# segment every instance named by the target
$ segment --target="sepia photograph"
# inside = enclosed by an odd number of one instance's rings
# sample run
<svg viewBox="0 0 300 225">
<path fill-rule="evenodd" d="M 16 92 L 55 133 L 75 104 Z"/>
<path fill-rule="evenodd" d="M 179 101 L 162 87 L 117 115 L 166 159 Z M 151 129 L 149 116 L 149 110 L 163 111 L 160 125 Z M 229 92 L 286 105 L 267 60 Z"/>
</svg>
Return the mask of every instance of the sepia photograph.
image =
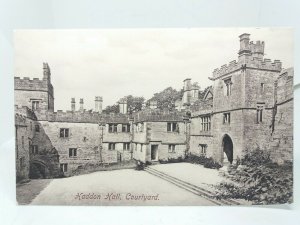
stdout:
<svg viewBox="0 0 300 225">
<path fill-rule="evenodd" d="M 15 136 L 16 199 L 19 205 L 80 205 L 103 206 L 203 206 L 270 205 L 289 204 L 293 202 L 293 112 L 294 48 L 293 29 L 287 28 L 160 28 L 29 30 L 14 30 L 14 104 Z"/>
</svg>

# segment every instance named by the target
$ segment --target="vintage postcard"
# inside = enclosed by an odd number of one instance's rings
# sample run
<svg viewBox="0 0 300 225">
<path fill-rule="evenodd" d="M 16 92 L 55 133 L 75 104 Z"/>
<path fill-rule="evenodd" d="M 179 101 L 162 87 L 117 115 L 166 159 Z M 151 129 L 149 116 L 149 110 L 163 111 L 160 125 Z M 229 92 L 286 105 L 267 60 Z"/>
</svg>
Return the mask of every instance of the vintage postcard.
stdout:
<svg viewBox="0 0 300 225">
<path fill-rule="evenodd" d="M 106 29 L 84 30 L 16 30 L 14 34 L 15 60 L 14 89 L 15 97 L 16 197 L 18 204 L 45 205 L 153 206 L 246 205 L 284 204 L 293 202 L 293 43 L 293 30 L 285 28 L 226 28 L 220 29 L 198 28 L 182 29 Z"/>
</svg>

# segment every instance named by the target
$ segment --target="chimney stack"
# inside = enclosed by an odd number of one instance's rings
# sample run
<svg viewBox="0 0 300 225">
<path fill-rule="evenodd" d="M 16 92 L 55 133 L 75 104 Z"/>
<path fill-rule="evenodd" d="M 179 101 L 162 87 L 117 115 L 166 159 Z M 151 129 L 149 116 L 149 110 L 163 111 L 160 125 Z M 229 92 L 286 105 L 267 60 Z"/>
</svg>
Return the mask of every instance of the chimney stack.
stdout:
<svg viewBox="0 0 300 225">
<path fill-rule="evenodd" d="M 119 112 L 123 114 L 127 114 L 127 99 L 125 98 L 121 98 L 123 99 L 120 99 L 118 103 L 119 105 Z"/>
<path fill-rule="evenodd" d="M 75 103 L 75 98 L 71 98 L 71 110 L 74 112 L 76 110 Z"/>
<path fill-rule="evenodd" d="M 83 98 L 80 98 L 80 111 L 81 111 L 85 110 L 83 109 L 83 105 L 84 103 Z"/>
<path fill-rule="evenodd" d="M 190 104 L 191 92 L 191 78 L 188 78 L 183 81 L 184 83 L 183 92 L 184 90 L 183 97 L 183 102 L 184 106 L 186 104 Z"/>
<path fill-rule="evenodd" d="M 95 96 L 95 112 L 103 113 L 102 112 L 102 106 L 103 98 L 100 96 Z"/>
<path fill-rule="evenodd" d="M 243 63 L 247 63 L 246 62 L 250 55 L 251 57 L 251 50 L 249 41 L 250 39 L 250 34 L 244 33 L 239 36 L 240 40 L 240 49 L 238 55 L 239 53 L 239 60 L 243 62 Z"/>
</svg>

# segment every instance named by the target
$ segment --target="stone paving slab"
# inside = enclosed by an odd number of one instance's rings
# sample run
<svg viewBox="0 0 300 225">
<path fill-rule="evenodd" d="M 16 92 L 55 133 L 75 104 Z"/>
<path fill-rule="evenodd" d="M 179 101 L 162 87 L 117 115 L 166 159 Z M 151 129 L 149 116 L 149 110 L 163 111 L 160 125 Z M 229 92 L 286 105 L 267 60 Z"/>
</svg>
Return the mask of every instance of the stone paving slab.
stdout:
<svg viewBox="0 0 300 225">
<path fill-rule="evenodd" d="M 188 205 L 215 205 L 210 201 L 180 188 L 164 180 L 150 174 L 144 171 L 138 171 L 131 169 L 123 169 L 125 170 L 104 171 L 61 179 L 55 179 L 33 200 L 32 204 L 37 205 L 106 205 L 110 206 L 121 205 Z M 141 199 L 135 200 L 127 199 L 129 193 L 132 196 L 158 196 L 158 200 L 145 200 Z M 109 193 L 117 196 L 116 198 L 106 198 Z"/>
<path fill-rule="evenodd" d="M 207 188 L 209 187 L 209 185 L 217 184 L 225 180 L 225 178 L 219 175 L 219 170 L 215 169 L 204 168 L 202 165 L 187 163 L 172 163 L 168 164 L 157 164 L 150 167 L 159 171 L 187 182 L 200 187 Z"/>
</svg>

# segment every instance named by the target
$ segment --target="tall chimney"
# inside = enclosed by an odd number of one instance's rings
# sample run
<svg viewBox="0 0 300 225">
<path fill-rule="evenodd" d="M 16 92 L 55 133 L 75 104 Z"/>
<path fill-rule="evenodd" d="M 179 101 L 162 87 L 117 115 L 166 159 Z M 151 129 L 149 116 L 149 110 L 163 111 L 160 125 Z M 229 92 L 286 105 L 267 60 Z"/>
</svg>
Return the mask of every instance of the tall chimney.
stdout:
<svg viewBox="0 0 300 225">
<path fill-rule="evenodd" d="M 100 95 L 99 97 L 99 106 L 98 104 L 99 113 L 102 113 L 102 107 L 103 99 Z"/>
<path fill-rule="evenodd" d="M 76 105 L 75 98 L 71 98 L 71 110 L 74 112 L 76 110 L 75 103 Z"/>
<path fill-rule="evenodd" d="M 250 55 L 251 57 L 251 48 L 249 43 L 250 37 L 249 39 L 250 35 L 251 34 L 244 33 L 239 36 L 240 40 L 240 49 L 238 55 L 239 53 L 239 60 L 243 62 L 243 63 L 247 63 L 246 62 Z"/>
<path fill-rule="evenodd" d="M 102 106 L 103 98 L 100 96 L 95 96 L 95 112 L 103 113 L 102 112 Z"/>
<path fill-rule="evenodd" d="M 191 92 L 191 78 L 188 78 L 183 81 L 184 83 L 183 92 L 184 90 L 183 97 L 182 101 L 184 105 L 186 104 L 190 104 Z"/>
<path fill-rule="evenodd" d="M 127 99 L 125 98 L 121 98 L 123 99 L 120 99 L 118 103 L 119 103 L 119 112 L 123 114 L 127 114 Z"/>
<path fill-rule="evenodd" d="M 84 101 L 83 103 L 83 98 L 80 98 L 80 111 L 83 111 L 83 107 Z"/>
<path fill-rule="evenodd" d="M 98 112 L 99 112 L 99 107 L 98 96 L 95 96 L 95 110 L 93 111 Z"/>
</svg>

